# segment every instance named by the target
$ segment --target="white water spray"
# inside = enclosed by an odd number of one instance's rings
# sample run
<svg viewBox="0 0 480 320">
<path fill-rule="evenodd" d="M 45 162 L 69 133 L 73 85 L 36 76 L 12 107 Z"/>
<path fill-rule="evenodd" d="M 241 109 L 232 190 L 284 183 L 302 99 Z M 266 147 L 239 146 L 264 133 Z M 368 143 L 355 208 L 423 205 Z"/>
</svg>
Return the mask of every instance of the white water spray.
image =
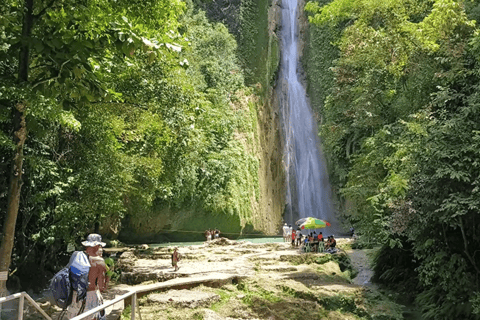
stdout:
<svg viewBox="0 0 480 320">
<path fill-rule="evenodd" d="M 298 31 L 297 14 L 298 0 L 282 0 L 282 26 L 281 35 L 282 51 L 279 76 L 280 86 L 278 91 L 280 104 L 282 123 L 285 141 L 284 162 L 286 169 L 287 192 L 286 196 L 287 204 L 285 214 L 285 221 L 293 225 L 297 219 L 311 216 L 326 220 L 332 224 L 328 231 L 340 230 L 333 208 L 331 187 L 328 178 L 327 171 L 318 136 L 317 125 L 307 100 L 306 91 L 299 79 Z"/>
</svg>

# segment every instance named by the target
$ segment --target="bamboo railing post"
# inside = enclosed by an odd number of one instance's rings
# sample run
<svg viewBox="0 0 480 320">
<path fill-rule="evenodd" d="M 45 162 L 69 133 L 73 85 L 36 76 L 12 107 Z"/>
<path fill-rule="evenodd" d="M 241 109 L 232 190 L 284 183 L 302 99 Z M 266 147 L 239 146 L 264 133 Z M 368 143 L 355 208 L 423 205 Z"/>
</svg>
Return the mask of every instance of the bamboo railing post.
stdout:
<svg viewBox="0 0 480 320">
<path fill-rule="evenodd" d="M 132 297 L 131 310 L 131 320 L 135 320 L 135 313 L 137 301 L 137 296 L 136 292 L 135 292 Z"/>
<path fill-rule="evenodd" d="M 25 293 L 22 292 L 22 293 L 19 299 L 18 312 L 18 320 L 23 320 L 23 313 L 25 297 Z"/>
<path fill-rule="evenodd" d="M 139 306 L 139 301 L 140 300 L 136 299 L 136 306 L 139 318 L 139 320 L 143 320 L 142 319 Z"/>
<path fill-rule="evenodd" d="M 25 294 L 25 297 L 30 304 L 39 312 L 41 313 L 44 318 L 48 320 L 52 320 L 50 316 L 48 316 L 44 310 L 40 308 L 38 304 L 27 294 Z"/>
</svg>

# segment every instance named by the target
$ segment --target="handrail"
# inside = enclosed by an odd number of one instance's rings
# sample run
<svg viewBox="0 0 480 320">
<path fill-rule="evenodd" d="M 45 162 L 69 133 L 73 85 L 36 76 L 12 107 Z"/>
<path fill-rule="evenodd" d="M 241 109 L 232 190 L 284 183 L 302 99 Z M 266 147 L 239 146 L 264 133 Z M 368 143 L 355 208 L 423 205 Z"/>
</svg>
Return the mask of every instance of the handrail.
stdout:
<svg viewBox="0 0 480 320">
<path fill-rule="evenodd" d="M 21 292 L 5 297 L 1 297 L 0 300 L 0 304 L 9 301 L 16 299 L 20 299 L 19 303 L 18 314 L 18 320 L 23 320 L 24 302 L 25 298 L 26 298 L 28 302 L 40 312 L 44 318 L 48 320 L 52 320 L 52 318 L 45 313 L 45 312 L 26 292 Z"/>
<path fill-rule="evenodd" d="M 107 308 L 108 307 L 117 303 L 133 295 L 132 302 L 132 309 L 131 320 L 135 319 L 135 312 L 138 306 L 137 291 L 131 291 L 125 294 L 86 312 L 71 319 L 72 320 L 80 320 L 85 318 Z M 23 320 L 23 315 L 24 297 L 41 313 L 44 318 L 48 320 L 52 320 L 52 318 L 46 314 L 44 310 L 25 292 L 21 292 L 9 296 L 0 298 L 0 304 L 16 299 L 20 299 L 19 305 L 18 316 L 18 320 Z M 138 308 L 138 313 L 140 320 L 141 320 L 141 315 Z"/>
<path fill-rule="evenodd" d="M 137 291 L 131 291 L 127 293 L 110 301 L 92 309 L 79 315 L 78 315 L 71 319 L 72 320 L 81 320 L 96 313 L 105 309 L 110 306 L 115 304 L 133 295 L 132 302 L 132 312 L 131 319 L 135 319 L 135 306 L 137 303 L 136 294 L 137 296 Z"/>
<path fill-rule="evenodd" d="M 138 313 L 139 319 L 142 320 L 137 297 L 137 294 L 152 291 L 160 290 L 165 289 L 165 282 L 163 282 L 134 289 L 116 298 L 90 310 L 74 317 L 70 320 L 81 320 L 98 312 L 104 310 L 108 307 L 113 305 L 132 296 L 131 307 L 131 320 L 135 320 L 136 313 Z M 23 292 L 6 297 L 0 298 L 0 304 L 4 302 L 19 298 L 25 297 L 47 320 L 52 320 L 36 303 L 27 293 Z M 18 320 L 23 320 L 23 312 L 22 315 L 19 309 L 19 315 Z M 194 280 L 192 279 L 191 283 L 197 283 L 203 280 L 199 279 Z M 176 284 L 181 286 L 181 283 Z"/>
</svg>

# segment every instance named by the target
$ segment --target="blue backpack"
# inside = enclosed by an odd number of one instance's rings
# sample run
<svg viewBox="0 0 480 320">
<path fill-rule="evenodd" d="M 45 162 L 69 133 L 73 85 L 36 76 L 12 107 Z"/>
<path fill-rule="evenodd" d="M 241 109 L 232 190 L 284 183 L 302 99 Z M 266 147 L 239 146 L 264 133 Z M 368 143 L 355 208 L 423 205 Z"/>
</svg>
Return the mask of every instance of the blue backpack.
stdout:
<svg viewBox="0 0 480 320">
<path fill-rule="evenodd" d="M 63 309 L 64 310 L 72 303 L 73 291 L 77 291 L 77 302 L 85 299 L 87 293 L 89 281 L 88 280 L 88 276 L 90 265 L 88 257 L 84 252 L 76 251 L 72 256 L 68 265 L 57 273 L 52 279 L 50 283 L 49 290 L 54 304 Z"/>
<path fill-rule="evenodd" d="M 65 267 L 55 274 L 50 283 L 49 290 L 51 294 L 53 301 L 56 305 L 64 310 L 71 304 L 73 292 L 72 289 L 69 272 L 69 268 Z"/>
</svg>

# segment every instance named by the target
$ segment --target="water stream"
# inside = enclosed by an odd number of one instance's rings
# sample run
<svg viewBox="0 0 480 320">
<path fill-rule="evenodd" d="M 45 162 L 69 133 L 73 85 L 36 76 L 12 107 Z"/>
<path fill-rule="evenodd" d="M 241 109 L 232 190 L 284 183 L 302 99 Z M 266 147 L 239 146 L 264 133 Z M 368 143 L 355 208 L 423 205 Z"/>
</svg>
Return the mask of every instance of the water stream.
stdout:
<svg viewBox="0 0 480 320">
<path fill-rule="evenodd" d="M 286 171 L 287 193 L 286 197 L 287 203 L 285 211 L 285 222 L 292 225 L 300 218 L 311 216 L 326 220 L 332 224 L 331 228 L 322 231 L 331 233 L 340 229 L 336 219 L 332 199 L 332 194 L 325 163 L 318 135 L 317 125 L 308 101 L 306 91 L 300 80 L 298 46 L 298 21 L 297 13 L 299 9 L 298 0 L 282 0 L 281 59 L 279 77 L 279 84 L 277 88 L 277 92 L 280 104 L 282 126 L 285 140 L 284 161 Z"/>
</svg>

